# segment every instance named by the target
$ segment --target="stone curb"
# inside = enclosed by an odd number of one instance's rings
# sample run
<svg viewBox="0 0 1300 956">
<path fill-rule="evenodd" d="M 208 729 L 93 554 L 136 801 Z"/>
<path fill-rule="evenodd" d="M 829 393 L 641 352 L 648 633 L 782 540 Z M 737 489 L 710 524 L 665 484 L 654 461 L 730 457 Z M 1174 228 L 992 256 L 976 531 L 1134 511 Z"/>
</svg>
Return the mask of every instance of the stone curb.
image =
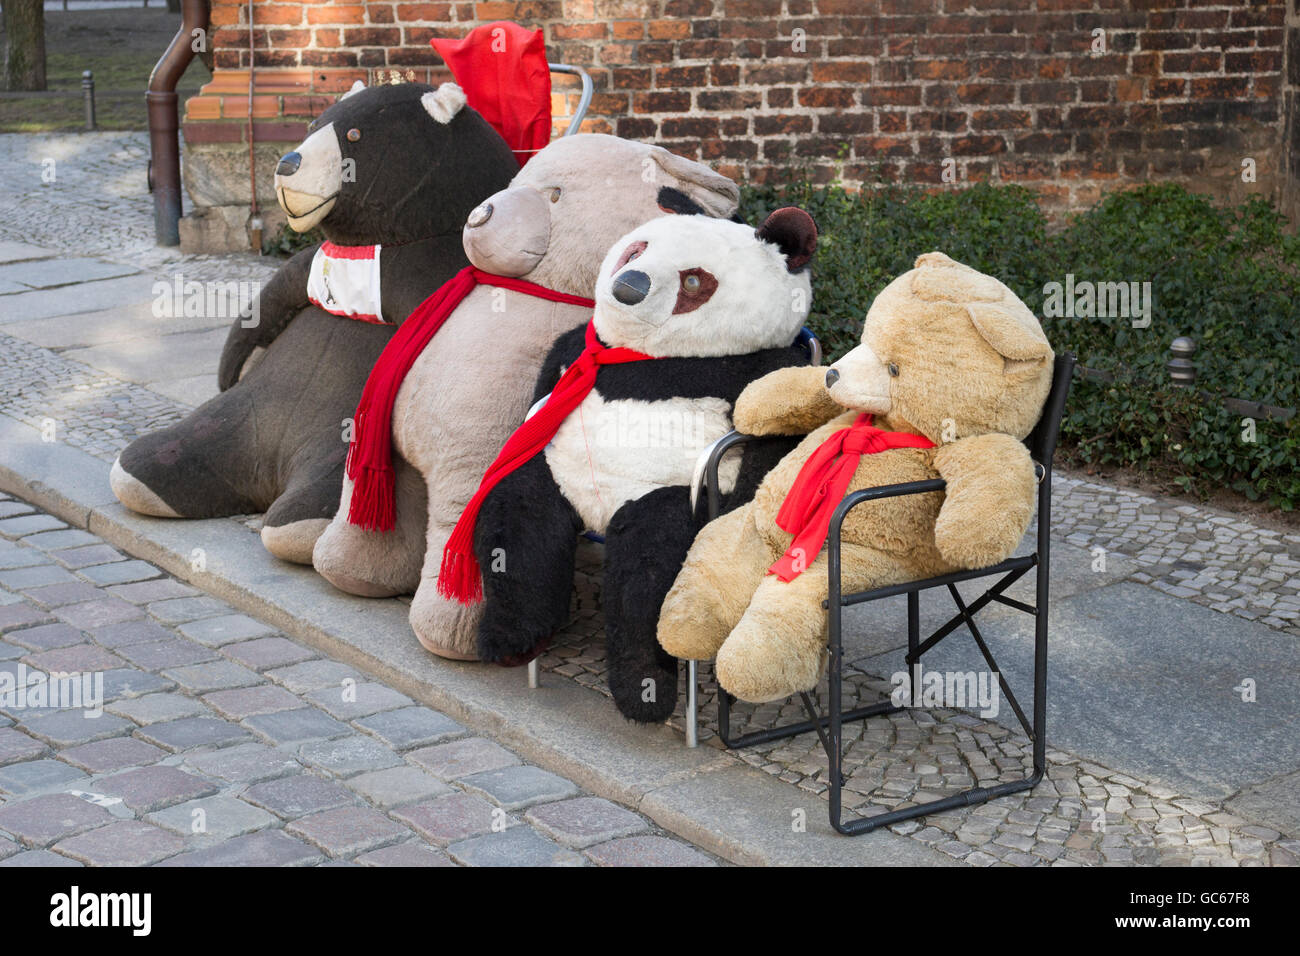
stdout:
<svg viewBox="0 0 1300 956">
<path fill-rule="evenodd" d="M 715 748 L 686 749 L 680 736 L 666 726 L 642 727 L 619 719 L 607 697 L 570 681 L 551 680 L 535 691 L 528 690 L 523 670 L 446 661 L 424 652 L 410 631 L 403 603 L 358 598 L 338 592 L 312 571 L 278 562 L 258 544 L 249 530 L 235 520 L 178 521 L 150 518 L 127 511 L 114 499 L 108 483 L 109 463 L 67 445 L 43 442 L 37 429 L 0 415 L 0 490 L 16 495 L 260 619 L 518 751 L 528 761 L 566 777 L 591 792 L 637 810 L 667 830 L 731 862 L 748 865 L 960 865 L 947 855 L 888 830 L 848 839 L 829 828 L 824 803 L 810 794 L 801 802 L 793 788 Z M 806 818 L 806 832 L 798 832 L 792 822 Z"/>
</svg>

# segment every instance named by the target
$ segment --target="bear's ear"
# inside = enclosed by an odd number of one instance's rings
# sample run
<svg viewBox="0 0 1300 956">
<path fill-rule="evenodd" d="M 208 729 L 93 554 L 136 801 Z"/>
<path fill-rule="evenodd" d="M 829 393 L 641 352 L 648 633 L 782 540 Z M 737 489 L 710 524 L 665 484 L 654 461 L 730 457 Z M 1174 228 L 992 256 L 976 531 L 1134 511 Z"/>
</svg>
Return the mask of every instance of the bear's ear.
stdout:
<svg viewBox="0 0 1300 956">
<path fill-rule="evenodd" d="M 687 159 L 658 146 L 649 146 L 650 154 L 657 166 L 676 181 L 676 187 L 704 209 L 709 216 L 721 218 L 729 217 L 736 212 L 739 202 L 739 187 L 731 179 L 716 172 L 701 163 Z"/>
<path fill-rule="evenodd" d="M 433 119 L 437 122 L 444 125 L 450 122 L 466 104 L 466 97 L 462 89 L 454 83 L 447 82 L 438 86 L 436 90 L 424 94 L 421 98 L 421 104 Z"/>
<path fill-rule="evenodd" d="M 341 96 L 339 100 L 343 100 L 367 88 L 366 85 L 362 80 L 356 80 L 350 89 Z"/>
<path fill-rule="evenodd" d="M 1015 298 L 998 302 L 975 302 L 967 304 L 966 310 L 977 332 L 1004 360 L 1005 372 L 1012 375 L 1022 371 L 1037 371 L 1044 360 L 1052 361 L 1053 351 L 1038 321 L 1024 304 Z"/>
<path fill-rule="evenodd" d="M 754 232 L 758 239 L 776 244 L 786 258 L 788 271 L 795 272 L 804 267 L 810 262 L 817 245 L 818 232 L 814 221 L 808 213 L 798 207 L 783 207 L 772 212 Z"/>
</svg>

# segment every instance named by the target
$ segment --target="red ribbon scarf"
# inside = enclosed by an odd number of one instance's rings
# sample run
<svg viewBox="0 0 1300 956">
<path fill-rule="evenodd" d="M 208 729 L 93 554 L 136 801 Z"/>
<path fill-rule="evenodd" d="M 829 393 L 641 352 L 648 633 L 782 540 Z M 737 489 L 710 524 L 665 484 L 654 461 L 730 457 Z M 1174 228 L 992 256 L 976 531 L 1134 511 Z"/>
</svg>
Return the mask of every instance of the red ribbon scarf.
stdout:
<svg viewBox="0 0 1300 956">
<path fill-rule="evenodd" d="M 778 527 L 796 536 L 781 558 L 768 569 L 768 573 L 777 575 L 782 581 L 789 582 L 803 572 L 820 551 L 826 541 L 833 512 L 845 495 L 862 456 L 899 448 L 929 449 L 936 446 L 928 438 L 910 433 L 885 431 L 872 425 L 873 415 L 863 414 L 858 416 L 853 425 L 835 432 L 817 448 L 799 472 L 777 515 Z"/>
<path fill-rule="evenodd" d="M 578 407 L 595 385 L 600 366 L 647 360 L 653 357 L 628 348 L 605 346 L 599 342 L 592 321 L 586 328 L 586 348 L 560 378 L 542 407 L 513 433 L 486 472 L 477 491 L 464 510 L 444 549 L 437 586 L 439 594 L 466 604 L 478 603 L 483 595 L 480 569 L 473 551 L 473 536 L 479 510 L 487 496 L 505 477 L 528 462 L 547 446 L 570 413 Z"/>
<path fill-rule="evenodd" d="M 497 276 L 468 265 L 432 294 L 413 311 L 385 347 L 367 379 L 354 419 L 354 431 L 346 463 L 347 475 L 354 483 L 348 518 L 349 522 L 369 530 L 390 531 L 395 522 L 394 479 L 391 445 L 392 412 L 397 393 L 406 375 L 438 330 L 464 298 L 479 284 L 501 287 L 546 300 L 594 308 L 592 299 L 555 291 L 521 279 Z"/>
</svg>

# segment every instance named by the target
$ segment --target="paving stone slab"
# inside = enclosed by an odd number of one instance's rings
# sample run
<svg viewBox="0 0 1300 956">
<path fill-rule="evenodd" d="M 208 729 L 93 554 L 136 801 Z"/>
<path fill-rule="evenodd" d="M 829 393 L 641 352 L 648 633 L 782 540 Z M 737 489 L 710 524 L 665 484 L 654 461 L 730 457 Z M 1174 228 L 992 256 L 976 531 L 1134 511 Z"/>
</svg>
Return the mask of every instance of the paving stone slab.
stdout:
<svg viewBox="0 0 1300 956">
<path fill-rule="evenodd" d="M 182 598 L 199 594 L 197 590 L 172 578 L 158 578 L 160 579 L 118 584 L 105 589 L 111 594 L 136 605 L 150 605 L 171 599 Z"/>
<path fill-rule="evenodd" d="M 202 747 L 222 747 L 237 743 L 252 742 L 252 735 L 238 725 L 216 717 L 205 716 L 183 718 L 141 727 L 136 732 L 139 737 L 174 753 Z"/>
<path fill-rule="evenodd" d="M 542 802 L 556 800 L 575 795 L 579 789 L 568 780 L 534 766 L 520 765 L 486 771 L 459 778 L 459 782 L 469 791 L 482 794 L 494 803 L 508 810 L 517 810 Z"/>
<path fill-rule="evenodd" d="M 216 840 L 227 840 L 271 826 L 278 822 L 276 817 L 264 810 L 229 795 L 219 794 L 170 807 L 148 815 L 145 820 L 183 837 L 204 837 Z"/>
<path fill-rule="evenodd" d="M 175 639 L 175 635 L 153 621 L 145 619 L 136 619 L 107 625 L 93 629 L 89 632 L 97 643 L 114 649 L 134 644 L 149 643 Z"/>
<path fill-rule="evenodd" d="M 379 770 L 398 765 L 403 761 L 393 751 L 373 738 L 361 734 L 348 737 L 305 743 L 299 749 L 297 755 L 302 762 L 334 777 L 345 778 L 369 771 Z"/>
<path fill-rule="evenodd" d="M 108 625 L 144 617 L 144 611 L 140 608 L 116 597 L 102 597 L 96 600 L 60 607 L 52 612 L 54 616 L 76 628 L 88 631 Z"/>
<path fill-rule="evenodd" d="M 49 556 L 38 550 L 28 547 L 0 538 L 0 569 L 9 569 L 49 564 Z"/>
<path fill-rule="evenodd" d="M 86 780 L 88 775 L 73 767 L 53 759 L 37 759 L 10 764 L 0 768 L 0 790 L 17 797 L 32 796 Z"/>
<path fill-rule="evenodd" d="M 494 742 L 480 737 L 473 737 L 435 745 L 411 752 L 408 756 L 414 762 L 443 780 L 451 780 L 520 763 L 517 756 Z"/>
<path fill-rule="evenodd" d="M 160 577 L 163 572 L 147 562 L 135 560 L 127 560 L 82 568 L 78 573 L 95 585 L 103 587 L 146 581 Z"/>
<path fill-rule="evenodd" d="M 211 647 L 218 647 L 232 643 L 275 633 L 275 629 L 243 614 L 228 614 L 215 617 L 206 617 L 184 623 L 178 627 L 179 632 L 185 636 Z M 150 612 L 154 613 L 151 606 Z"/>
<path fill-rule="evenodd" d="M 0 264 L 0 279 L 15 281 L 31 289 L 48 289 L 98 280 L 123 277 L 139 272 L 134 268 L 93 258 L 77 257 L 25 261 L 14 263 Z"/>
<path fill-rule="evenodd" d="M 49 713 L 27 719 L 20 718 L 21 725 L 30 734 L 45 741 L 53 747 L 64 748 L 131 733 L 135 726 L 132 722 L 104 712 L 96 716 L 92 712 L 76 709 Z"/>
<path fill-rule="evenodd" d="M 14 517 L 0 520 L 0 535 L 12 540 L 45 531 L 67 528 L 65 523 L 50 515 L 44 514 L 34 514 Z"/>
<path fill-rule="evenodd" d="M 250 668 L 259 671 L 263 671 L 302 662 L 317 657 L 316 653 L 284 637 L 265 637 L 223 646 L 223 653 Z"/>
<path fill-rule="evenodd" d="M 100 595 L 95 587 L 83 582 L 66 582 L 34 588 L 25 589 L 23 593 L 34 603 L 46 609 L 95 600 Z"/>
<path fill-rule="evenodd" d="M 513 825 L 518 822 L 478 795 L 458 792 L 393 810 L 392 816 L 410 826 L 425 839 L 442 846 Z"/>
<path fill-rule="evenodd" d="M 265 676 L 282 685 L 292 693 L 301 694 L 327 687 L 342 687 L 345 680 L 350 680 L 358 683 L 365 679 L 356 670 L 349 666 L 338 662 L 323 659 L 310 661 L 268 671 Z"/>
<path fill-rule="evenodd" d="M 91 774 L 111 773 L 126 769 L 152 764 L 166 757 L 166 751 L 133 737 L 116 737 L 61 750 L 59 758 Z"/>
<path fill-rule="evenodd" d="M 187 755 L 186 763 L 201 774 L 231 783 L 253 784 L 295 774 L 302 774 L 305 768 L 290 753 L 258 743 L 237 744 L 220 750 Z"/>
<path fill-rule="evenodd" d="M 137 697 L 162 691 L 174 689 L 176 685 L 174 681 L 157 675 L 132 668 L 117 668 L 104 672 L 104 701 L 112 701 L 125 697 Z"/>
<path fill-rule="evenodd" d="M 102 778 L 96 782 L 96 790 L 109 795 L 120 797 L 127 806 L 139 813 L 146 813 L 214 793 L 217 789 L 210 781 L 171 766 L 155 765 L 127 771 Z"/>
<path fill-rule="evenodd" d="M 232 720 L 242 720 L 248 717 L 301 708 L 303 701 L 280 686 L 269 684 L 261 684 L 250 687 L 214 692 L 204 696 L 203 700 L 221 715 Z"/>
<path fill-rule="evenodd" d="M 168 669 L 162 672 L 164 676 L 194 694 L 201 695 L 214 691 L 257 684 L 260 679 L 256 673 L 231 661 L 222 660 L 208 663 Z"/>
<path fill-rule="evenodd" d="M 376 737 L 396 750 L 402 751 L 415 747 L 425 746 L 467 733 L 466 728 L 445 715 L 427 708 L 417 706 L 388 711 L 354 720 L 354 725 Z"/>
<path fill-rule="evenodd" d="M 361 774 L 350 779 L 348 785 L 372 803 L 384 808 L 394 807 L 429 799 L 453 792 L 452 788 L 417 768 L 405 765 Z"/>
<path fill-rule="evenodd" d="M 109 670 L 124 665 L 122 659 L 110 651 L 97 645 L 86 643 L 80 643 L 34 653 L 25 658 L 28 665 L 47 673 L 81 674 Z"/>
<path fill-rule="evenodd" d="M 51 620 L 51 615 L 46 611 L 24 601 L 0 607 L 0 636 L 4 636 L 11 641 L 15 641 L 15 636 L 18 631 L 31 625 Z"/>
<path fill-rule="evenodd" d="M 250 866 L 293 866 L 309 865 L 320 860 L 319 851 L 277 829 L 267 829 L 231 839 L 214 847 L 181 854 L 162 861 L 158 866 L 190 866 L 213 867 Z"/>
<path fill-rule="evenodd" d="M 348 725 L 336 720 L 318 709 L 309 707 L 253 716 L 244 720 L 242 724 L 271 744 L 284 745 L 337 738 L 351 734 L 352 730 Z"/>
<path fill-rule="evenodd" d="M 68 794 L 47 794 L 0 807 L 0 829 L 27 847 L 37 848 L 46 847 L 58 841 L 98 826 L 112 822 L 114 818 L 103 808 Z"/>
<path fill-rule="evenodd" d="M 529 827 L 520 826 L 454 843 L 447 848 L 448 855 L 456 862 L 466 866 L 509 867 L 584 866 L 585 862 L 579 854 L 558 845 Z"/>
<path fill-rule="evenodd" d="M 79 630 L 63 623 L 52 623 L 10 632 L 7 636 L 7 640 L 13 643 L 22 645 L 31 650 L 44 650 L 75 645 L 86 641 L 85 635 Z"/>
<path fill-rule="evenodd" d="M 256 784 L 250 787 L 241 795 L 244 800 L 270 811 L 285 819 L 292 819 L 326 810 L 355 805 L 357 801 L 355 794 L 337 782 L 329 781 L 308 773 L 301 773 Z"/>
<path fill-rule="evenodd" d="M 28 536 L 23 539 L 23 544 L 38 548 L 50 555 L 55 551 L 76 547 L 89 546 L 103 543 L 100 538 L 84 530 L 77 528 L 66 528 L 62 530 L 47 531 Z"/>
<path fill-rule="evenodd" d="M 54 848 L 58 852 L 89 865 L 100 866 L 146 866 L 179 852 L 184 848 L 183 841 L 172 833 L 143 822 L 121 820 L 60 841 Z"/>
<path fill-rule="evenodd" d="M 117 652 L 142 669 L 153 671 L 202 663 L 218 659 L 219 655 L 213 650 L 195 642 L 182 638 L 172 637 L 162 641 L 124 645 Z"/>
<path fill-rule="evenodd" d="M 0 571 L 0 585 L 10 590 L 18 591 L 56 584 L 77 582 L 75 575 L 63 568 L 53 564 L 46 564 Z"/>
<path fill-rule="evenodd" d="M 231 611 L 230 604 L 206 595 L 197 597 L 170 599 L 149 603 L 146 608 L 149 615 L 166 624 L 182 624 L 212 617 L 227 616 Z"/>
<path fill-rule="evenodd" d="M 682 842 L 659 836 L 638 836 L 615 840 L 588 848 L 585 852 L 598 866 L 643 867 L 649 866 L 692 867 L 717 866 L 715 861 Z"/>
<path fill-rule="evenodd" d="M 410 830 L 381 813 L 368 807 L 352 806 L 325 811 L 301 818 L 286 825 L 286 832 L 303 839 L 319 848 L 332 857 L 348 856 L 409 838 Z"/>
<path fill-rule="evenodd" d="M 16 729 L 5 727 L 0 729 L 0 766 L 2 766 L 42 755 L 47 752 L 48 748 L 46 744 Z"/>
<path fill-rule="evenodd" d="M 161 692 L 113 702 L 105 706 L 108 711 L 131 720 L 138 724 L 145 725 L 181 718 L 205 715 L 211 713 L 203 703 L 180 693 Z"/>
<path fill-rule="evenodd" d="M 105 564 L 113 561 L 126 560 L 126 556 L 107 544 L 98 543 L 72 547 L 66 547 L 48 551 L 48 554 L 69 569 L 74 570 L 92 565 Z"/>
<path fill-rule="evenodd" d="M 453 867 L 457 865 L 442 851 L 418 842 L 412 841 L 371 851 L 358 856 L 354 861 L 359 865 L 375 867 Z"/>
<path fill-rule="evenodd" d="M 385 711 L 408 707 L 414 704 L 409 697 L 382 684 L 373 681 L 336 688 L 323 688 L 306 695 L 310 700 L 332 715 L 343 720 L 352 720 Z"/>
<path fill-rule="evenodd" d="M 648 824 L 639 815 L 602 798 L 584 796 L 545 804 L 532 808 L 525 817 L 526 821 L 548 836 L 567 847 L 581 849 L 620 838 L 641 834 L 648 829 Z"/>
</svg>

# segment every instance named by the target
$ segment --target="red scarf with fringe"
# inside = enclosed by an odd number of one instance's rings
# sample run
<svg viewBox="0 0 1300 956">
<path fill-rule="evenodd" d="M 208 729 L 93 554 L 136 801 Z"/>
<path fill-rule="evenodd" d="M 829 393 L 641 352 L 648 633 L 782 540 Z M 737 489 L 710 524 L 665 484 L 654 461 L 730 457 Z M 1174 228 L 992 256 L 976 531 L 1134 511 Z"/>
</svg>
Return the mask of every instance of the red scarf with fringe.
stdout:
<svg viewBox="0 0 1300 956">
<path fill-rule="evenodd" d="M 936 445 L 925 437 L 903 432 L 889 432 L 874 426 L 872 415 L 862 414 L 848 427 L 835 432 L 815 450 L 798 474 L 777 515 L 777 526 L 796 536 L 785 552 L 767 571 L 788 583 L 804 571 L 820 552 L 827 538 L 833 512 L 845 495 L 862 456 L 899 448 L 929 449 Z"/>
<path fill-rule="evenodd" d="M 597 338 L 593 321 L 586 328 L 586 348 L 560 378 L 542 407 L 513 433 L 485 474 L 477 491 L 464 510 L 444 549 L 437 585 L 438 594 L 465 604 L 477 603 L 483 596 L 480 568 L 473 551 L 473 536 L 479 510 L 487 496 L 505 477 L 532 459 L 549 444 L 568 415 L 579 406 L 594 387 L 600 366 L 647 360 L 653 357 L 628 348 L 604 346 Z"/>
<path fill-rule="evenodd" d="M 594 300 L 551 290 L 525 280 L 495 275 L 467 265 L 416 308 L 385 347 L 367 379 L 354 419 L 354 430 L 346 462 L 346 473 L 354 483 L 347 521 L 368 530 L 390 531 L 395 523 L 394 476 L 391 446 L 392 413 L 397 393 L 407 373 L 447 318 L 474 288 L 480 284 L 501 287 L 546 300 L 594 308 Z"/>
</svg>

